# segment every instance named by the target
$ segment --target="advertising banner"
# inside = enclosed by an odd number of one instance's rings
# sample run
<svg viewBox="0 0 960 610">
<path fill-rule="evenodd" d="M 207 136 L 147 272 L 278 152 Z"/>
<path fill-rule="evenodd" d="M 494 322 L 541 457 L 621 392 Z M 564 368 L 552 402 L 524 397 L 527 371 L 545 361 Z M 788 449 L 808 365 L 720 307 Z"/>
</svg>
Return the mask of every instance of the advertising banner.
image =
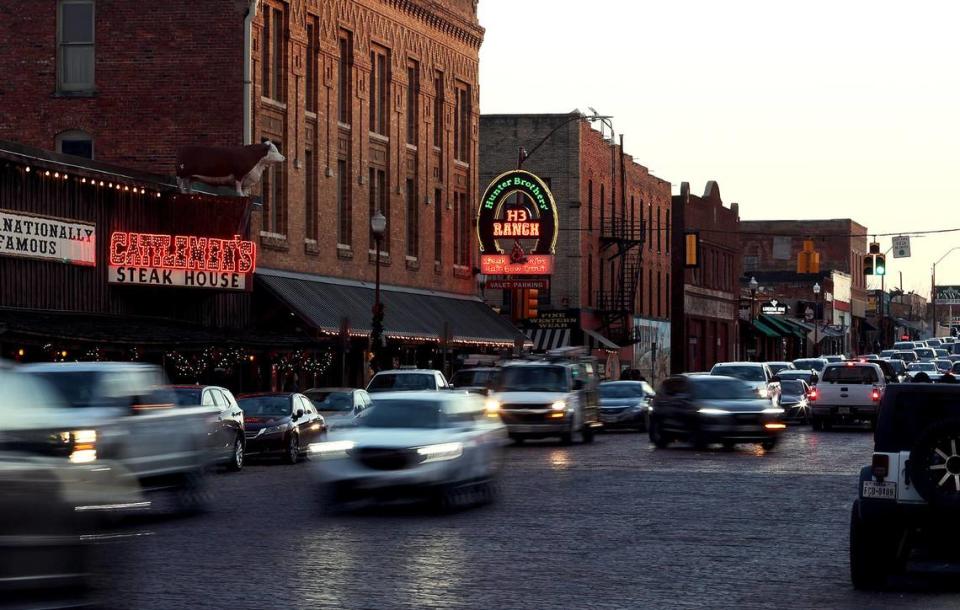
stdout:
<svg viewBox="0 0 960 610">
<path fill-rule="evenodd" d="M 33 215 L 0 209 L 0 256 L 37 259 L 77 265 L 96 266 L 96 233 L 95 224 L 81 221 Z"/>
</svg>

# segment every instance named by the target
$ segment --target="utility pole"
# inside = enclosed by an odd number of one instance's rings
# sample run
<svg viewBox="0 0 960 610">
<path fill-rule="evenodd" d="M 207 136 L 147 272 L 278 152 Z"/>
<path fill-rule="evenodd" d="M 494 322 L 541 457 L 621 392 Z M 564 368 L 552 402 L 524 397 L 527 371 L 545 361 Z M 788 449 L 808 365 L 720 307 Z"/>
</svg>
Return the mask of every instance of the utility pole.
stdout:
<svg viewBox="0 0 960 610">
<path fill-rule="evenodd" d="M 680 196 L 672 196 L 672 204 L 673 212 L 672 216 L 671 255 L 671 336 L 670 373 L 676 375 L 687 371 L 687 340 L 685 324 L 684 290 L 685 278 L 685 240 L 684 236 L 685 222 L 685 207 L 689 203 L 690 191 L 689 183 L 682 182 L 680 188 Z"/>
</svg>

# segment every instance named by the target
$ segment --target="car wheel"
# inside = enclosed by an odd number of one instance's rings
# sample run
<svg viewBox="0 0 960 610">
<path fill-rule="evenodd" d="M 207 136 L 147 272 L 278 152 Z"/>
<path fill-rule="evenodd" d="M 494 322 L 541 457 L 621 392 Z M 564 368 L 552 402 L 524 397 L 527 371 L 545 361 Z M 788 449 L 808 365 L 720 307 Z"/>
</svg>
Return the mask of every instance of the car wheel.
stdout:
<svg viewBox="0 0 960 610">
<path fill-rule="evenodd" d="M 772 451 L 776 447 L 777 443 L 777 439 L 769 439 L 761 442 L 760 444 L 762 448 L 766 451 Z"/>
<path fill-rule="evenodd" d="M 671 440 L 662 430 L 662 425 L 656 420 L 651 418 L 648 428 L 648 433 L 650 440 L 656 447 L 661 449 L 665 448 L 670 444 Z"/>
<path fill-rule="evenodd" d="M 918 493 L 930 504 L 941 508 L 956 509 L 960 508 L 960 417 L 937 422 L 921 432 L 917 441 L 911 451 L 909 461 L 910 477 Z"/>
<path fill-rule="evenodd" d="M 295 464 L 299 461 L 300 455 L 299 439 L 297 434 L 291 434 L 288 439 L 283 458 L 284 462 L 288 464 Z"/>
<path fill-rule="evenodd" d="M 233 454 L 229 464 L 229 469 L 235 472 L 242 470 L 244 463 L 244 440 L 242 435 L 238 434 L 235 440 L 234 445 Z"/>
<path fill-rule="evenodd" d="M 850 540 L 849 555 L 851 580 L 854 587 L 859 590 L 873 590 L 881 588 L 885 585 L 888 575 L 891 574 L 896 564 L 897 548 L 897 539 L 891 539 L 889 532 L 870 525 L 861 518 L 859 510 L 859 499 L 852 506 L 850 525 Z"/>
</svg>

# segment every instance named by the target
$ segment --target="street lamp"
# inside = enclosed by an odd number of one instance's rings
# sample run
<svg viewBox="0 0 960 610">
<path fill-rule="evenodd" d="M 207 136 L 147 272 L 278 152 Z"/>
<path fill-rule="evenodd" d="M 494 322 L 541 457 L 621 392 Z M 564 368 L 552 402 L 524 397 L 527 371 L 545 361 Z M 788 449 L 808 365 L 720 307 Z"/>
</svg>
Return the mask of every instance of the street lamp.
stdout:
<svg viewBox="0 0 960 610">
<path fill-rule="evenodd" d="M 938 323 L 936 301 L 936 266 L 945 259 L 948 255 L 957 250 L 960 250 L 960 246 L 958 246 L 950 249 L 932 265 L 932 274 L 931 297 L 933 320 L 933 337 L 936 337 L 938 327 Z"/>
<path fill-rule="evenodd" d="M 815 355 L 819 358 L 820 352 L 818 331 L 819 327 L 817 316 L 819 312 L 819 297 L 821 290 L 819 283 L 815 283 L 813 287 L 813 292 L 815 296 L 814 320 L 815 334 Z"/>
<path fill-rule="evenodd" d="M 382 352 L 384 308 L 380 298 L 380 282 L 381 244 L 386 228 L 386 219 L 379 208 L 371 218 L 370 225 L 376 244 L 375 277 L 375 299 L 372 313 L 371 336 L 371 349 L 374 355 L 372 366 L 374 372 L 378 372 L 381 367 L 380 357 Z"/>
<path fill-rule="evenodd" d="M 756 293 L 759 287 L 759 285 L 755 277 L 751 277 L 751 279 L 748 284 L 751 295 L 751 321 L 756 317 L 755 308 L 756 310 L 755 300 L 756 302 Z"/>
</svg>

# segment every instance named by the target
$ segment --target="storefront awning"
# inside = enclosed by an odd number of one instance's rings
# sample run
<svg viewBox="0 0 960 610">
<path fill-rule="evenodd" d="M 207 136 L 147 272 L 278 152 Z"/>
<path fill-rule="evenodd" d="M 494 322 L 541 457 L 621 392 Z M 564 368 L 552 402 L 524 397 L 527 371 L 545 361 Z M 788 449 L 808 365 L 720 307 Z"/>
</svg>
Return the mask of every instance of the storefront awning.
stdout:
<svg viewBox="0 0 960 610">
<path fill-rule="evenodd" d="M 801 338 L 805 339 L 806 335 L 804 331 L 791 323 L 785 318 L 779 318 L 774 316 L 760 315 L 760 321 L 778 332 L 783 336 Z"/>
<path fill-rule="evenodd" d="M 533 343 L 533 351 L 538 352 L 544 352 L 562 347 L 567 347 L 571 345 L 571 337 L 572 331 L 568 328 L 547 328 L 545 329 L 527 329 L 526 334 Z"/>
<path fill-rule="evenodd" d="M 512 324 L 475 297 L 418 289 L 381 285 L 381 301 L 384 307 L 384 334 L 389 338 L 416 341 L 439 341 L 446 327 L 450 339 L 453 343 L 482 345 L 511 346 L 526 338 Z M 327 334 L 338 334 L 343 318 L 348 318 L 351 334 L 363 336 L 370 335 L 375 288 L 373 283 L 261 268 L 256 271 L 256 280 L 313 327 Z"/>
<path fill-rule="evenodd" d="M 596 331 L 586 329 L 582 329 L 585 335 L 589 346 L 592 349 L 598 349 L 619 351 L 622 348 Z"/>
<path fill-rule="evenodd" d="M 758 319 L 753 321 L 753 327 L 762 334 L 770 338 L 780 338 L 782 335 Z"/>
</svg>

